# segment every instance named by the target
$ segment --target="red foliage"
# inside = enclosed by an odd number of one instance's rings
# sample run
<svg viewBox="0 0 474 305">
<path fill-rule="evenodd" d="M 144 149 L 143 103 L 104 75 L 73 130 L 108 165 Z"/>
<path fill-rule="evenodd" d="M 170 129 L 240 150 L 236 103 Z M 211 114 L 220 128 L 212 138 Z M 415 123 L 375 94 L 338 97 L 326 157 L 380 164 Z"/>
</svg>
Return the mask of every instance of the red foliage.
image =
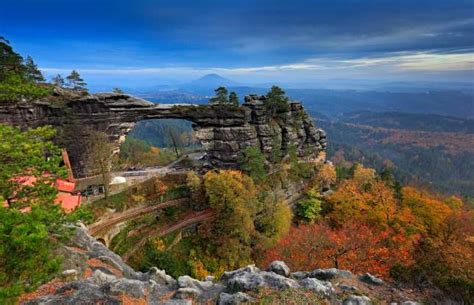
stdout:
<svg viewBox="0 0 474 305">
<path fill-rule="evenodd" d="M 396 232 L 392 229 L 388 228 L 382 231 L 378 231 L 366 225 L 358 223 L 347 223 L 339 229 L 333 229 L 323 222 L 311 225 L 304 225 L 292 228 L 289 234 L 274 247 L 267 251 L 261 262 L 262 267 L 274 260 L 283 260 L 294 270 L 311 270 L 317 268 L 328 268 L 332 267 L 350 270 L 355 273 L 368 272 L 384 277 L 388 276 L 390 268 L 396 264 L 410 264 L 413 242 L 406 238 L 404 232 Z"/>
</svg>

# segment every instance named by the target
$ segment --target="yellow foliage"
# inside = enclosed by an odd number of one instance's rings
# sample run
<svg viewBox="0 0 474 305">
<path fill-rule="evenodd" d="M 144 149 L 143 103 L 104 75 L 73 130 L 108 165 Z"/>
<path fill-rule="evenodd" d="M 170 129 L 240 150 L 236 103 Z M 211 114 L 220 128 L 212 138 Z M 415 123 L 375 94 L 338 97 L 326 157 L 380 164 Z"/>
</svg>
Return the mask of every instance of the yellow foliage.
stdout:
<svg viewBox="0 0 474 305">
<path fill-rule="evenodd" d="M 152 244 L 155 249 L 159 251 L 164 251 L 166 248 L 166 246 L 162 239 L 160 237 L 156 237 L 152 239 Z"/>
<path fill-rule="evenodd" d="M 205 266 L 200 260 L 195 260 L 197 261 L 192 261 L 192 266 L 191 270 L 192 276 L 196 278 L 201 280 L 205 278 L 210 275 L 209 271 L 207 270 Z"/>
<path fill-rule="evenodd" d="M 366 168 L 364 167 L 360 164 L 358 164 L 355 169 L 353 177 L 353 179 L 357 184 L 359 187 L 373 182 L 376 178 L 376 172 L 374 169 L 370 168 Z"/>
<path fill-rule="evenodd" d="M 189 171 L 187 174 L 186 179 L 186 183 L 189 188 L 193 191 L 196 191 L 200 189 L 202 184 L 201 178 L 193 171 Z"/>
<path fill-rule="evenodd" d="M 438 230 L 440 226 L 448 216 L 452 214 L 453 210 L 444 202 L 425 192 L 416 189 L 412 187 L 404 187 L 402 190 L 403 198 L 402 205 L 409 208 L 415 216 L 417 221 L 415 225 L 417 230 L 420 232 L 425 233 L 431 230 Z"/>
</svg>

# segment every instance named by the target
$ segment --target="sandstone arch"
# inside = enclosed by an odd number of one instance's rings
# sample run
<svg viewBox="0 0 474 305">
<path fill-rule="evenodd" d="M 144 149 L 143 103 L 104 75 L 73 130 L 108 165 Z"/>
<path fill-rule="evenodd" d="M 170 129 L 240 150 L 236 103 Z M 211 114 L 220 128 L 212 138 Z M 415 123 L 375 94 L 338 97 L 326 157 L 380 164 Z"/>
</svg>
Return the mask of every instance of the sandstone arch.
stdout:
<svg viewBox="0 0 474 305">
<path fill-rule="evenodd" d="M 312 121 L 299 102 L 291 102 L 289 111 L 284 120 L 277 123 L 268 121 L 263 102 L 264 96 L 252 95 L 245 97 L 245 103 L 239 107 L 211 105 L 171 104 L 155 104 L 129 95 L 105 93 L 82 96 L 63 96 L 61 103 L 53 103 L 49 101 L 40 101 L 19 103 L 15 102 L 3 102 L 0 106 L 0 122 L 27 127 L 33 127 L 50 124 L 69 134 L 63 137 L 67 139 L 63 144 L 68 151 L 75 177 L 88 175 L 84 163 L 86 151 L 84 150 L 88 135 L 87 130 L 91 129 L 106 132 L 117 149 L 126 136 L 138 121 L 150 119 L 171 118 L 191 121 L 197 137 L 206 153 L 210 165 L 218 167 L 236 167 L 239 153 L 242 149 L 251 146 L 259 147 L 263 152 L 268 153 L 273 149 L 284 149 L 290 145 L 295 145 L 301 155 L 306 154 L 315 156 L 326 148 L 326 134 L 320 129 L 316 129 Z M 278 139 L 276 148 L 274 139 Z"/>
</svg>

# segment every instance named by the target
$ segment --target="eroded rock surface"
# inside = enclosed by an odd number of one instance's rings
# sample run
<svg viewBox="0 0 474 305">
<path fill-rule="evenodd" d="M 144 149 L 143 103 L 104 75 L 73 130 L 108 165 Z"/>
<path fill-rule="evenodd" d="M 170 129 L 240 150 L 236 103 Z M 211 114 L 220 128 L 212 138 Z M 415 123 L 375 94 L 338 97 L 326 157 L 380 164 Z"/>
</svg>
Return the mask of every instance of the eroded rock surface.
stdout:
<svg viewBox="0 0 474 305">
<path fill-rule="evenodd" d="M 245 102 L 241 107 L 213 105 L 169 104 L 155 104 L 129 95 L 108 93 L 85 95 L 70 94 L 60 91 L 56 100 L 43 100 L 31 102 L 1 102 L 0 107 L 0 123 L 28 127 L 35 127 L 45 125 L 53 125 L 60 130 L 61 144 L 67 148 L 75 176 L 80 177 L 88 174 L 86 169 L 87 141 L 91 131 L 102 131 L 108 134 L 111 141 L 118 151 L 119 146 L 138 121 L 153 119 L 175 118 L 191 121 L 197 137 L 207 153 L 207 158 L 210 166 L 221 167 L 235 167 L 241 151 L 249 146 L 258 147 L 265 153 L 270 153 L 273 149 L 284 150 L 294 145 L 300 155 L 315 156 L 326 148 L 326 135 L 324 131 L 315 127 L 312 120 L 299 102 L 291 102 L 289 112 L 279 114 L 280 119 L 276 120 L 269 118 L 264 106 L 264 96 L 253 95 L 245 97 Z"/>
<path fill-rule="evenodd" d="M 263 290 L 280 291 L 299 289 L 315 294 L 324 300 L 324 304 L 342 304 L 353 305 L 372 304 L 372 300 L 383 300 L 387 303 L 394 302 L 401 304 L 415 304 L 413 295 L 409 295 L 385 283 L 377 286 L 360 281 L 358 277 L 347 271 L 336 269 L 317 269 L 311 272 L 291 272 L 284 262 L 274 261 L 264 272 L 252 264 L 234 271 L 225 272 L 220 279 L 209 278 L 203 281 L 187 276 L 182 276 L 175 280 L 164 271 L 154 267 L 145 273 L 135 271 L 123 262 L 121 258 L 90 236 L 84 227 L 79 227 L 67 248 L 65 262 L 68 266 L 75 265 L 83 265 L 80 270 L 73 271 L 69 268 L 67 274 L 74 273 L 75 277 L 70 279 L 64 278 L 55 279 L 39 288 L 36 292 L 24 295 L 20 298 L 20 304 L 38 305 L 43 304 L 185 304 L 234 304 L 259 302 L 258 293 Z M 73 253 L 82 253 L 79 257 Z"/>
</svg>

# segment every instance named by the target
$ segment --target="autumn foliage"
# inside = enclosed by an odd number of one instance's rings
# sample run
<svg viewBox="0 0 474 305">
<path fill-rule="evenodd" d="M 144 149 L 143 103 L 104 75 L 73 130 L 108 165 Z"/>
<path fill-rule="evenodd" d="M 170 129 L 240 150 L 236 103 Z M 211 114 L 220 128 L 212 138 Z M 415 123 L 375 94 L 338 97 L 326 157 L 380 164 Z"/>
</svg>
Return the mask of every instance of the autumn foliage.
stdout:
<svg viewBox="0 0 474 305">
<path fill-rule="evenodd" d="M 288 263 L 293 270 L 311 270 L 317 268 L 337 268 L 348 269 L 356 273 L 369 272 L 382 276 L 387 276 L 392 266 L 396 264 L 408 264 L 412 262 L 411 255 L 413 243 L 405 237 L 403 233 L 389 229 L 379 232 L 367 225 L 359 223 L 349 223 L 338 229 L 333 229 L 324 222 L 310 225 L 304 225 L 292 228 L 287 236 L 281 240 L 277 246 L 269 250 L 261 263 L 262 267 L 274 260 L 282 260 Z"/>
<path fill-rule="evenodd" d="M 351 177 L 340 181 L 333 192 L 322 198 L 321 211 L 316 223 L 308 224 L 305 218 L 301 216 L 300 225 L 292 227 L 288 235 L 280 240 L 278 244 L 266 251 L 258 263 L 263 266 L 274 260 L 283 260 L 294 270 L 311 270 L 317 268 L 337 268 L 350 270 L 356 273 L 369 272 L 382 277 L 397 279 L 413 283 L 420 287 L 425 287 L 433 284 L 447 291 L 460 300 L 472 300 L 474 289 L 474 264 L 474 212 L 463 206 L 463 201 L 455 196 L 448 197 L 435 194 L 411 186 L 401 187 L 388 175 L 379 176 L 374 170 L 358 165 L 353 170 Z M 316 178 L 316 185 L 310 186 L 310 191 L 320 187 Z M 304 200 L 308 201 L 310 193 Z"/>
</svg>

